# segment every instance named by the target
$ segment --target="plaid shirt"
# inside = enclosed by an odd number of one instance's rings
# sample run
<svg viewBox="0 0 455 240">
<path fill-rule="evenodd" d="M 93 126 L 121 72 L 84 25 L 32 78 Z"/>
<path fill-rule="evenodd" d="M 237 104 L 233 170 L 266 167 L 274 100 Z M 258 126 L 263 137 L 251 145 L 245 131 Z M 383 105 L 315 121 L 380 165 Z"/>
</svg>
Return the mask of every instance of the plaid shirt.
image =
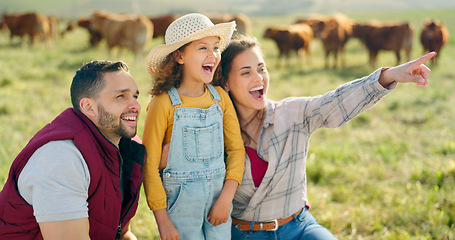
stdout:
<svg viewBox="0 0 455 240">
<path fill-rule="evenodd" d="M 292 215 L 305 206 L 308 202 L 306 192 L 306 164 L 310 135 L 319 128 L 333 128 L 342 126 L 359 114 L 373 106 L 396 86 L 395 82 L 386 89 L 379 84 L 378 79 L 381 72 L 380 68 L 368 76 L 344 84 L 326 94 L 314 97 L 290 97 L 277 102 L 267 99 L 266 114 L 258 141 L 257 154 L 264 160 L 268 162 L 268 168 L 260 186 L 256 188 L 252 178 L 250 161 L 247 154 L 245 170 L 242 182 L 238 188 L 233 202 L 234 206 L 232 217 L 239 219 L 257 222 L 284 218 Z"/>
</svg>

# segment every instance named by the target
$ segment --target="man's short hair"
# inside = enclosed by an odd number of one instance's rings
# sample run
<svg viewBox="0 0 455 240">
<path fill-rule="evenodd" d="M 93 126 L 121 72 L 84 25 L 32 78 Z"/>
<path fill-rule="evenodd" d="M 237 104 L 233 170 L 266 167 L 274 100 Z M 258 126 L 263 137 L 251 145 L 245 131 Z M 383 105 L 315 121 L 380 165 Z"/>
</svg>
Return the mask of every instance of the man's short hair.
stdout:
<svg viewBox="0 0 455 240">
<path fill-rule="evenodd" d="M 70 90 L 71 100 L 72 104 L 75 109 L 80 110 L 80 103 L 81 99 L 86 98 L 96 98 L 99 92 L 103 89 L 104 85 L 103 73 L 108 72 L 113 72 L 121 70 L 129 71 L 127 64 L 121 61 L 116 62 L 96 60 L 86 64 L 77 70 L 72 82 Z"/>
</svg>

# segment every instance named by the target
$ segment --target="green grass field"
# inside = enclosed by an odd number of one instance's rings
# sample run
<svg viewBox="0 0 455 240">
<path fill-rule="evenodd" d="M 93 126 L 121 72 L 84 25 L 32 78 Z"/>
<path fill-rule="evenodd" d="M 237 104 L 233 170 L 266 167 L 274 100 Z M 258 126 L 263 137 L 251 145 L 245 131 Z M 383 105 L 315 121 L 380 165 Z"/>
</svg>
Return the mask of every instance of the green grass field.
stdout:
<svg viewBox="0 0 455 240">
<path fill-rule="evenodd" d="M 312 137 L 307 166 L 308 178 L 308 195 L 312 208 L 312 214 L 339 239 L 455 239 L 455 93 L 455 72 L 451 70 L 455 62 L 455 10 L 435 11 L 389 12 L 371 12 L 348 14 L 353 20 L 407 20 L 414 24 L 415 34 L 412 58 L 417 58 L 423 53 L 418 37 L 423 20 L 432 17 L 443 21 L 453 36 L 441 52 L 440 65 L 432 68 L 430 83 L 427 87 L 417 87 L 413 84 L 402 84 L 374 107 L 339 129 L 320 129 Z M 5 182 L 12 161 L 35 133 L 64 109 L 70 106 L 69 89 L 74 72 L 85 63 L 95 59 L 122 60 L 128 63 L 142 93 L 138 99 L 143 107 L 137 134 L 142 135 L 146 106 L 149 100 L 148 92 L 151 82 L 145 68 L 145 61 L 135 62 L 133 54 L 125 52 L 120 56 L 108 54 L 103 43 L 98 49 L 89 49 L 87 33 L 82 29 L 78 29 L 53 43 L 22 48 L 17 39 L 10 45 L 7 32 L 0 32 L 0 146 L 0 187 Z M 252 17 L 254 35 L 262 44 L 271 77 L 269 98 L 276 100 L 290 96 L 310 96 L 322 94 L 348 81 L 364 76 L 375 70 L 368 66 L 367 53 L 359 41 L 352 39 L 347 43 L 346 68 L 324 69 L 322 45 L 318 40 L 313 41 L 311 63 L 305 57 L 299 62 L 294 56 L 289 67 L 279 67 L 277 61 L 277 50 L 273 42 L 261 38 L 266 26 L 291 24 L 297 16 Z M 132 223 L 133 232 L 141 239 L 159 239 L 155 222 L 142 194 L 138 212 Z M 390 52 L 379 52 L 378 66 L 395 66 L 395 56 Z M 150 43 L 149 48 L 162 43 L 162 38 Z"/>
</svg>

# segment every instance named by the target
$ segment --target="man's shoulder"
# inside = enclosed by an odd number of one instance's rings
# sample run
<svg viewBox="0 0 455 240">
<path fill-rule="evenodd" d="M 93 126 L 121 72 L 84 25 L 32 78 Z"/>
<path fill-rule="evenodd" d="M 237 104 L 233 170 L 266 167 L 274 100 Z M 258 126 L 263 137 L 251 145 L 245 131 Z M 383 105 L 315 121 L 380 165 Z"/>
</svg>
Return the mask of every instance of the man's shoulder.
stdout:
<svg viewBox="0 0 455 240">
<path fill-rule="evenodd" d="M 29 160 L 33 160 L 42 162 L 46 162 L 46 159 L 51 159 L 56 157 L 60 157 L 60 159 L 66 159 L 79 161 L 84 159 L 79 149 L 75 144 L 73 140 L 67 139 L 69 140 L 61 140 L 51 141 L 43 145 L 36 150 Z"/>
<path fill-rule="evenodd" d="M 66 140 L 59 140 L 51 141 L 43 145 L 35 151 L 35 153 L 39 151 L 42 152 L 56 152 L 75 151 L 80 152 L 79 150 L 72 139 L 68 139 Z"/>
</svg>

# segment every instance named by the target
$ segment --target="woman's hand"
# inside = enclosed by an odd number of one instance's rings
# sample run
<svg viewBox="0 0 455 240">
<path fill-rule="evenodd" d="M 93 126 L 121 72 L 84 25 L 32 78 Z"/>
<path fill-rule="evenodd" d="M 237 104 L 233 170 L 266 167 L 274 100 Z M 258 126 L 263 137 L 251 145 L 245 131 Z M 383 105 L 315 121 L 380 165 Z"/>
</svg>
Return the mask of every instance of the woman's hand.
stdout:
<svg viewBox="0 0 455 240">
<path fill-rule="evenodd" d="M 378 80 L 381 85 L 386 88 L 393 82 L 398 82 L 402 83 L 411 82 L 417 83 L 417 86 L 426 86 L 428 83 L 428 78 L 431 71 L 427 66 L 422 63 L 430 59 L 436 55 L 436 52 L 431 52 L 417 59 L 410 61 L 398 66 L 389 68 L 383 70 Z"/>
</svg>

